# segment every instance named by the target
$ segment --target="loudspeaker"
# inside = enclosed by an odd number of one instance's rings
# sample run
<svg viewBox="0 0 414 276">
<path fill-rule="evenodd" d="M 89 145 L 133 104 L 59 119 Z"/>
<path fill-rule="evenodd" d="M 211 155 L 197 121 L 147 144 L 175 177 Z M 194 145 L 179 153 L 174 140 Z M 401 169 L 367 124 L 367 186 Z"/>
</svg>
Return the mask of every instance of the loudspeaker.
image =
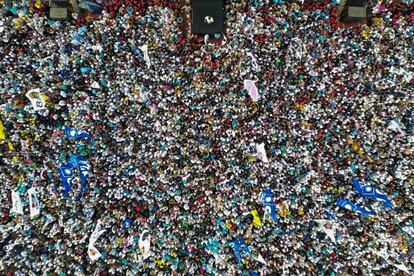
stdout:
<svg viewBox="0 0 414 276">
<path fill-rule="evenodd" d="M 207 34 L 222 33 L 224 28 L 224 10 L 225 0 L 192 0 L 192 19 L 191 32 L 194 34 Z"/>
<path fill-rule="evenodd" d="M 53 20 L 69 20 L 69 16 L 68 9 L 66 8 L 50 8 L 49 11 L 49 18 Z"/>
</svg>

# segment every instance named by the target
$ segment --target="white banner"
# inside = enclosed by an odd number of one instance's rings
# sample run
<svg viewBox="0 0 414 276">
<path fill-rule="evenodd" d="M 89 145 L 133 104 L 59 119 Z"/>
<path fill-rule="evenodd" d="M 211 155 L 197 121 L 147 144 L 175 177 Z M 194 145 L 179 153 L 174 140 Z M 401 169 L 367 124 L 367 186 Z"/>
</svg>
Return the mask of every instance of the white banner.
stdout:
<svg viewBox="0 0 414 276">
<path fill-rule="evenodd" d="M 12 207 L 11 211 L 17 214 L 19 214 L 23 215 L 23 209 L 22 202 L 20 196 L 18 192 L 13 191 L 11 192 L 12 200 Z"/>
<path fill-rule="evenodd" d="M 36 194 L 36 190 L 35 188 L 31 188 L 28 190 L 30 213 L 30 217 L 32 218 L 40 214 L 40 205 L 39 200 Z"/>
</svg>

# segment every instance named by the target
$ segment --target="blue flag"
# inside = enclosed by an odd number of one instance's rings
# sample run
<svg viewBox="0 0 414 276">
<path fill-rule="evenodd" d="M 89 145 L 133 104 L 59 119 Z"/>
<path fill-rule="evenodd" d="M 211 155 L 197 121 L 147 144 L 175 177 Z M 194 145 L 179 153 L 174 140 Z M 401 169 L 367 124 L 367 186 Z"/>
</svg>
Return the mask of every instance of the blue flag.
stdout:
<svg viewBox="0 0 414 276">
<path fill-rule="evenodd" d="M 83 195 L 87 187 L 87 182 L 85 180 L 81 180 L 81 189 L 77 197 L 76 196 L 76 200 L 80 200 L 80 199 Z"/>
<path fill-rule="evenodd" d="M 126 228 L 128 228 L 133 222 L 134 221 L 130 218 L 126 218 L 123 222 L 123 224 L 122 228 L 125 232 Z"/>
<path fill-rule="evenodd" d="M 273 192 L 269 189 L 264 189 L 260 196 L 260 198 L 265 206 L 265 208 L 269 215 L 276 224 L 278 222 L 276 206 L 274 202 L 274 196 Z"/>
<path fill-rule="evenodd" d="M 234 240 L 230 242 L 229 241 L 229 245 L 233 250 L 238 261 L 240 262 L 242 258 L 241 255 L 240 248 L 237 240 L 238 239 Z"/>
<path fill-rule="evenodd" d="M 366 216 L 374 216 L 376 213 L 374 211 L 367 208 L 366 207 L 354 204 L 347 200 L 343 199 L 339 199 L 337 202 L 337 205 L 341 207 L 355 212 L 360 213 Z"/>
<path fill-rule="evenodd" d="M 242 261 L 242 255 L 243 255 L 249 258 L 252 258 L 252 253 L 250 248 L 249 247 L 242 238 L 236 238 L 236 239 L 230 242 L 229 241 L 229 246 L 232 248 L 235 253 L 236 257 L 240 263 L 241 259 Z"/>
<path fill-rule="evenodd" d="M 80 156 L 71 155 L 70 158 L 70 163 L 74 166 L 75 166 L 79 169 L 80 177 L 81 180 L 85 180 L 88 179 L 90 166 L 88 162 L 84 157 Z"/>
<path fill-rule="evenodd" d="M 247 257 L 251 258 L 252 257 L 252 253 L 250 248 L 249 247 L 245 242 L 243 239 L 244 238 L 238 238 L 237 241 L 239 245 L 240 250 L 241 248 L 242 255 L 244 252 L 247 256 Z"/>
<path fill-rule="evenodd" d="M 92 139 L 93 137 L 90 133 L 81 129 L 68 127 L 64 129 L 64 133 L 67 138 L 70 139 L 78 139 L 83 138 Z"/>
<path fill-rule="evenodd" d="M 335 216 L 333 214 L 326 210 L 325 210 L 321 213 L 324 215 L 329 219 L 332 220 L 336 220 Z"/>
<path fill-rule="evenodd" d="M 77 197 L 76 196 L 76 200 L 79 200 L 83 195 L 87 187 L 87 184 L 86 179 L 88 179 L 90 166 L 88 162 L 84 157 L 80 156 L 71 155 L 70 158 L 70 164 L 73 166 L 78 168 L 81 181 L 81 189 Z"/>
<path fill-rule="evenodd" d="M 358 179 L 354 179 L 353 181 L 353 185 L 354 187 L 361 197 L 366 198 L 373 198 L 379 201 L 383 202 L 384 206 L 391 209 L 395 209 L 393 203 L 387 196 L 380 192 L 374 187 L 365 185 L 366 186 L 362 186 Z"/>
<path fill-rule="evenodd" d="M 58 171 L 60 178 L 63 183 L 64 187 L 64 193 L 67 197 L 72 188 L 72 180 L 74 176 L 74 168 L 78 168 L 81 181 L 81 188 L 76 200 L 80 199 L 84 193 L 87 187 L 86 179 L 88 178 L 90 166 L 86 159 L 80 156 L 71 155 L 69 164 L 62 164 Z"/>
<path fill-rule="evenodd" d="M 67 195 L 69 195 L 68 194 L 72 188 L 72 183 L 74 166 L 70 163 L 68 164 L 63 164 L 58 170 L 59 175 L 62 182 L 63 182 L 64 188 L 64 194 Z"/>
</svg>

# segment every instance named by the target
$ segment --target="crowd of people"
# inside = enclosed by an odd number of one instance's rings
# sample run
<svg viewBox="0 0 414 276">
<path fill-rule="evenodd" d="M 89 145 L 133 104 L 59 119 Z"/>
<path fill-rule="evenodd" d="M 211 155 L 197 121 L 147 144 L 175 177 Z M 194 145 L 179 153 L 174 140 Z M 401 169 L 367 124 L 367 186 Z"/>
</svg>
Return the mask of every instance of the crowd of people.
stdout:
<svg viewBox="0 0 414 276">
<path fill-rule="evenodd" d="M 187 24 L 185 1 L 162 1 L 153 7 L 144 1 L 105 1 L 103 15 L 63 22 L 46 19 L 44 3 L 24 0 L 0 4 L 0 270 L 2 275 L 166 275 L 328 275 L 413 274 L 414 148 L 414 6 L 409 2 L 383 1 L 376 14 L 361 26 L 338 28 L 336 3 L 255 0 L 227 1 L 225 9 L 225 33 L 212 36 L 190 35 Z M 74 166 L 72 184 L 59 170 L 69 162 L 79 166 L 79 160 L 89 163 L 87 168 Z M 254 82 L 259 97 L 255 99 L 243 84 L 246 79 Z M 269 192 L 266 206 L 261 196 L 264 191 Z M 264 144 L 264 152 L 258 152 L 258 144 Z M 268 216 L 274 202 L 276 213 Z"/>
</svg>

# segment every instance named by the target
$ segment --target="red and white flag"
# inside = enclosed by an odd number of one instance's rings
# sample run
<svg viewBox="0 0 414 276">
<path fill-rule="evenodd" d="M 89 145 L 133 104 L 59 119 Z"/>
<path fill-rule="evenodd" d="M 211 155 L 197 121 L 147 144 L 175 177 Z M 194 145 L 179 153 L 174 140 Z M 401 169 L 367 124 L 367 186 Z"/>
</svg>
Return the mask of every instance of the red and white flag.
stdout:
<svg viewBox="0 0 414 276">
<path fill-rule="evenodd" d="M 36 194 L 36 189 L 34 188 L 30 188 L 28 191 L 29 200 L 30 212 L 30 218 L 32 218 L 40 214 L 40 205 L 39 200 Z"/>
</svg>

